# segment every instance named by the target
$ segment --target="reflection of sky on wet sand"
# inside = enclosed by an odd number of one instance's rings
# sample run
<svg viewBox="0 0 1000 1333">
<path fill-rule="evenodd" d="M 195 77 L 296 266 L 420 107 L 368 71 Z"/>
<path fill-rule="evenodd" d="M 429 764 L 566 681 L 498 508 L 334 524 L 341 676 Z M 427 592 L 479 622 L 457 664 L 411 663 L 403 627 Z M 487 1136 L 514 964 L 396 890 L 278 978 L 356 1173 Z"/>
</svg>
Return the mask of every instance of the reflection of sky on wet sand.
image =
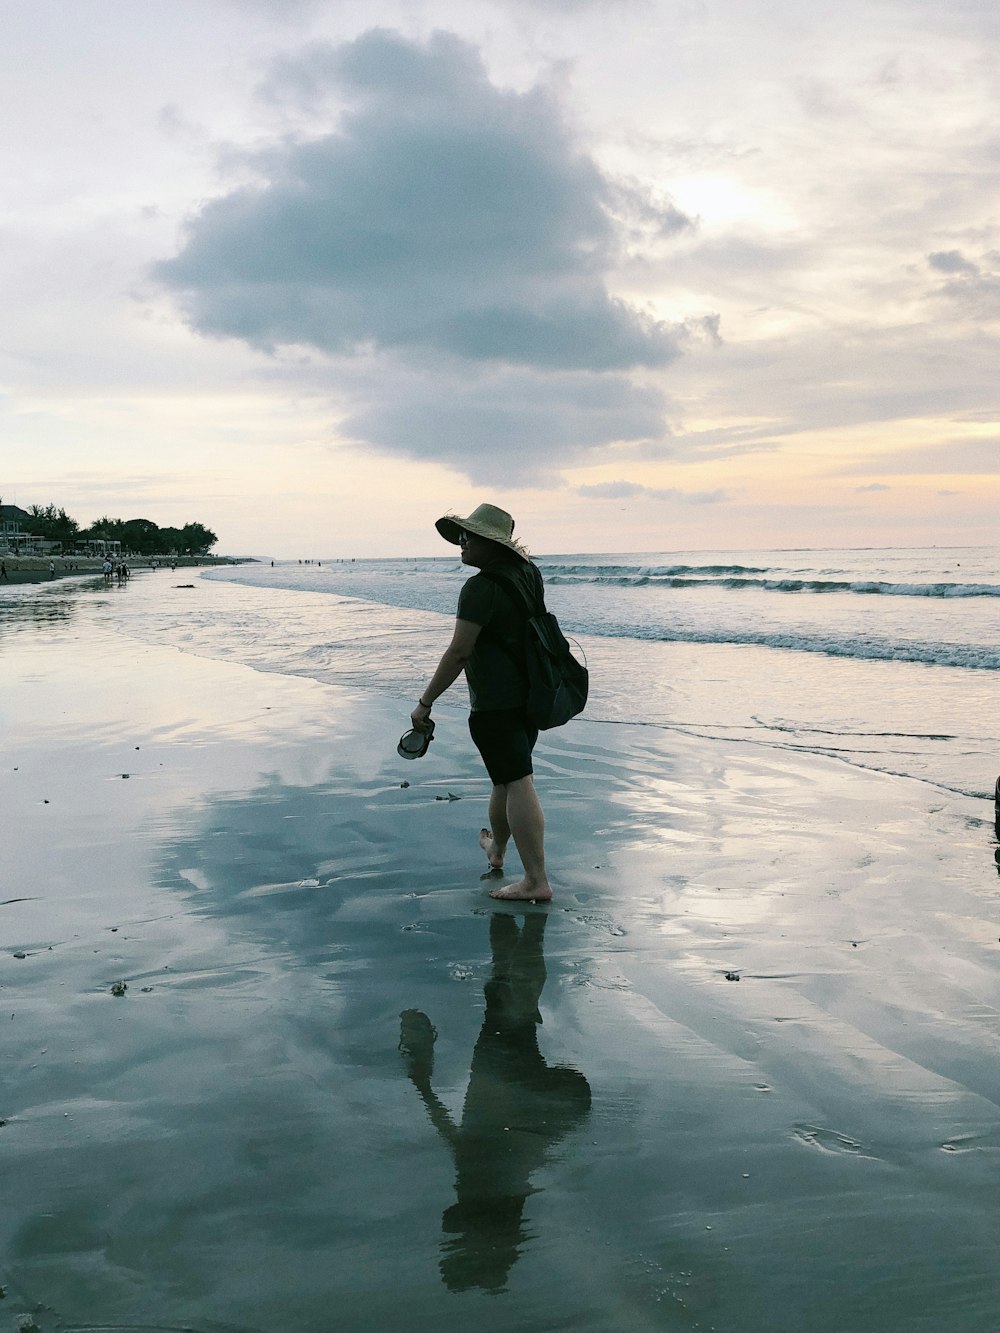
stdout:
<svg viewBox="0 0 1000 1333">
<path fill-rule="evenodd" d="M 369 1300 L 388 1252 L 394 1269 L 414 1246 L 413 1219 L 395 1219 L 431 1197 L 446 1201 L 449 1191 L 442 1162 L 426 1161 L 420 1177 L 407 1157 L 421 1137 L 413 1103 L 404 1098 L 403 1066 L 396 1045 L 399 1007 L 415 994 L 453 1028 L 444 1046 L 444 1096 L 455 1098 L 455 1078 L 469 1081 L 455 1162 L 462 1185 L 442 1224 L 442 1202 L 419 1221 L 419 1254 L 444 1225 L 455 1241 L 442 1259 L 442 1273 L 450 1287 L 497 1289 L 497 1235 L 519 1234 L 507 1262 L 535 1236 L 529 1220 L 518 1230 L 525 1201 L 546 1185 L 537 1175 L 552 1145 L 569 1130 L 590 1099 L 583 1076 L 542 1059 L 535 1034 L 545 965 L 542 953 L 543 914 L 529 923 L 522 948 L 504 941 L 517 926 L 512 915 L 483 911 L 456 918 L 428 854 L 423 873 L 399 875 L 398 858 L 373 844 L 342 784 L 316 790 L 266 782 L 243 798 L 225 797 L 209 804 L 192 836 L 177 835 L 164 846 L 157 875 L 164 886 L 173 881 L 188 895 L 188 911 L 225 924 L 226 956 L 185 976 L 175 968 L 156 987 L 224 1012 L 225 1084 L 249 1080 L 251 1107 L 268 1087 L 281 1090 L 283 1104 L 272 1131 L 270 1154 L 251 1149 L 258 1170 L 283 1174 L 289 1126 L 294 1127 L 292 1157 L 315 1152 L 323 1159 L 308 1183 L 296 1174 L 289 1183 L 304 1193 L 314 1229 L 311 1246 L 326 1251 L 327 1278 L 347 1287 L 346 1302 Z M 522 1086 L 538 1114 L 565 1114 L 560 1128 L 497 1123 L 496 1090 Z M 281 1251 L 290 1241 L 282 1215 L 270 1240 Z M 272 1205 L 288 1188 L 284 1179 L 267 1187 Z M 485 986 L 487 1016 L 477 1039 L 472 1030 L 482 1011 Z M 570 1087 L 538 1088 L 547 1077 Z M 465 1042 L 465 1073 L 454 1067 Z M 427 815 L 446 813 L 428 797 Z M 420 1277 L 422 1282 L 438 1271 L 435 1260 Z M 205 1039 L 218 1041 L 214 1018 Z M 362 790 L 356 793 L 365 803 L 378 797 Z M 233 1096 L 221 1085 L 211 1098 Z M 267 1227 L 267 1208 L 255 1225 Z"/>
<path fill-rule="evenodd" d="M 3 909 L 29 952 L 9 981 L 27 988 L 16 1006 L 27 1045 L 9 1053 L 30 1069 L 19 1085 L 5 1142 L 20 1152 L 38 1190 L 9 1239 L 20 1281 L 61 1311 L 114 1310 L 134 1320 L 137 1308 L 179 1311 L 196 1325 L 255 1326 L 258 1308 L 279 1328 L 291 1307 L 298 1326 L 315 1326 L 334 1286 L 342 1288 L 347 1319 L 396 1321 L 400 1296 L 383 1292 L 387 1245 L 402 1281 L 439 1283 L 433 1249 L 423 1256 L 411 1214 L 437 1182 L 446 1196 L 448 1174 L 432 1167 L 420 1188 L 399 1181 L 414 1135 L 399 1128 L 413 1118 L 396 1046 L 399 1013 L 423 968 L 451 1011 L 462 1000 L 456 1043 L 479 1022 L 476 977 L 489 955 L 487 919 L 459 911 L 439 880 L 443 824 L 457 828 L 455 804 L 434 802 L 440 781 L 419 792 L 400 788 L 395 755 L 395 710 L 346 710 L 326 690 L 240 672 L 240 689 L 227 691 L 232 669 L 167 654 L 172 671 L 148 671 L 159 654 L 143 647 L 133 682 L 103 641 L 89 659 L 46 655 L 24 673 L 17 796 L 39 831 L 51 814 L 40 884 L 38 855 L 24 850 L 21 873 L 34 877 L 35 901 Z M 30 721 L 38 699 L 78 685 L 60 723 Z M 471 759 L 449 781 L 471 795 Z M 129 979 L 123 1001 L 107 994 L 117 977 Z M 409 858 L 400 861 L 398 837 L 405 835 Z"/>
<path fill-rule="evenodd" d="M 226 1329 L 328 1328 L 331 1308 L 343 1327 L 529 1329 L 616 1329 L 737 1325 L 755 1333 L 793 1326 L 825 1333 L 867 1327 L 986 1327 L 998 1294 L 990 1226 L 997 1184 L 995 982 L 985 945 L 994 938 L 990 828 L 961 822 L 947 804 L 914 812 L 912 789 L 826 763 L 786 762 L 690 740 L 582 726 L 545 740 L 539 758 L 559 897 L 544 913 L 494 912 L 474 846 L 487 795 L 457 712 L 448 713 L 428 760 L 404 765 L 394 754 L 402 724 L 392 704 L 96 634 L 79 638 L 55 623 L 19 637 L 5 699 L 19 771 L 0 774 L 0 797 L 11 824 L 2 849 L 8 896 L 32 900 L 0 907 L 3 938 L 28 956 L 0 955 L 8 1079 L 0 1109 L 5 1197 L 17 1202 L 0 1217 L 0 1273 L 12 1310 L 46 1306 L 49 1321 Z M 399 1046 L 401 1010 L 423 1013 L 433 1025 L 433 1115 Z M 545 1134 L 515 1126 L 511 1157 L 496 1148 L 523 1085 L 537 1076 L 534 1107 L 550 1102 Z"/>
</svg>

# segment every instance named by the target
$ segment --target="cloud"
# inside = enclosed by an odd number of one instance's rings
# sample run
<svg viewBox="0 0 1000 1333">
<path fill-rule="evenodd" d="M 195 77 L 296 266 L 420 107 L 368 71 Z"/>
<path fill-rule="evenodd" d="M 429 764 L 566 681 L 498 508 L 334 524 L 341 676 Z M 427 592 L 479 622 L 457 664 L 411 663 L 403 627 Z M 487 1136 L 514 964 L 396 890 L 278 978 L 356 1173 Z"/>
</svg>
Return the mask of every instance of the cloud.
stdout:
<svg viewBox="0 0 1000 1333">
<path fill-rule="evenodd" d="M 931 253 L 928 257 L 928 264 L 934 270 L 947 276 L 948 280 L 942 283 L 936 294 L 953 302 L 959 311 L 976 320 L 992 320 L 1000 316 L 1000 273 L 997 268 L 1000 257 L 995 250 L 986 253 L 977 264 L 969 259 L 958 249 Z"/>
<path fill-rule="evenodd" d="M 915 447 L 896 452 L 876 454 L 867 459 L 855 461 L 837 470 L 837 475 L 975 475 L 1000 476 L 1000 443 L 995 439 L 975 439 Z"/>
<path fill-rule="evenodd" d="M 678 356 L 690 330 L 661 322 L 610 293 L 605 282 L 630 234 L 654 228 L 667 237 L 690 224 L 670 203 L 609 181 L 576 142 L 552 94 L 539 87 L 516 93 L 492 85 L 476 49 L 452 34 L 438 32 L 424 45 L 377 28 L 344 45 L 313 44 L 296 60 L 283 58 L 264 92 L 317 108 L 332 94 L 343 106 L 336 128 L 317 137 L 285 140 L 253 156 L 254 181 L 208 203 L 189 221 L 179 254 L 155 266 L 154 276 L 173 291 L 190 326 L 208 336 L 238 339 L 265 351 L 305 345 L 329 357 L 332 373 L 347 360 L 394 358 L 424 375 L 412 401 L 398 382 L 350 414 L 350 428 L 381 448 L 438 457 L 480 477 L 493 467 L 501 410 L 482 372 L 501 378 L 519 373 L 528 401 L 504 409 L 513 421 L 535 418 L 534 437 L 555 462 L 572 456 L 571 425 L 584 452 L 599 443 L 654 434 L 661 429 L 651 417 L 655 395 L 629 387 L 627 377 L 637 370 L 661 370 Z M 400 423 L 427 416 L 429 396 L 436 396 L 436 446 L 425 429 L 414 441 Z M 478 395 L 487 419 L 473 430 Z M 464 430 L 464 452 L 447 444 Z M 479 458 L 476 439 L 491 456 Z"/>
<path fill-rule="evenodd" d="M 730 497 L 724 489 L 687 492 L 674 488 L 654 488 L 622 480 L 612 482 L 578 486 L 577 492 L 584 497 L 599 499 L 643 499 L 666 500 L 690 504 L 715 504 L 726 500 Z"/>
<path fill-rule="evenodd" d="M 386 449 L 415 458 L 435 459 L 482 482 L 501 483 L 508 487 L 556 485 L 558 467 L 577 462 L 611 442 L 643 440 L 662 433 L 665 402 L 658 390 L 635 385 L 625 376 L 561 374 L 542 374 L 521 368 L 478 368 L 448 384 L 447 399 L 442 398 L 442 376 L 421 374 L 419 370 L 398 367 L 390 390 L 368 395 L 368 402 L 339 423 L 342 435 L 362 440 L 376 440 Z"/>
<path fill-rule="evenodd" d="M 965 258 L 960 251 L 956 250 L 931 253 L 928 257 L 928 262 L 931 267 L 940 272 L 947 273 L 953 273 L 978 274 L 979 270 L 975 264 Z"/>
<path fill-rule="evenodd" d="M 571 16 L 595 8 L 627 14 L 631 10 L 643 10 L 648 4 L 648 0 L 499 0 L 500 5 L 516 9 L 522 9 L 561 12 Z"/>
</svg>

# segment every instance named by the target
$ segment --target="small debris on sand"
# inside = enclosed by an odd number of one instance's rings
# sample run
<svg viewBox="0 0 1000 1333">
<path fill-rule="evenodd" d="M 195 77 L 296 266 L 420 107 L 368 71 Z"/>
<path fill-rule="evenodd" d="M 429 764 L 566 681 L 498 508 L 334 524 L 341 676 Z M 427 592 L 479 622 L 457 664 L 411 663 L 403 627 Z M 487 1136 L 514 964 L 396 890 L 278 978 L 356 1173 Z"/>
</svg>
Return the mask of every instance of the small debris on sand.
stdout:
<svg viewBox="0 0 1000 1333">
<path fill-rule="evenodd" d="M 127 984 L 123 979 L 112 984 L 111 989 L 111 995 L 118 997 L 124 996 L 127 990 Z"/>
<path fill-rule="evenodd" d="M 725 974 L 725 979 L 729 981 L 740 981 L 740 974 L 732 971 L 727 971 Z"/>
<path fill-rule="evenodd" d="M 461 799 L 461 796 L 449 792 L 445 795 L 437 795 L 435 798 L 436 801 L 457 801 Z"/>
</svg>

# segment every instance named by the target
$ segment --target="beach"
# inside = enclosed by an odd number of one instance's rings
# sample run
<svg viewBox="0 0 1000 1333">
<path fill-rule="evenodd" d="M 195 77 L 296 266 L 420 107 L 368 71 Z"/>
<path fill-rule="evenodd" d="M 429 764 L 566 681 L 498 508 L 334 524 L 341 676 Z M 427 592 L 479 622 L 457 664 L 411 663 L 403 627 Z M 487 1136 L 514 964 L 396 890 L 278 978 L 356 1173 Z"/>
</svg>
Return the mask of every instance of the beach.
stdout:
<svg viewBox="0 0 1000 1333">
<path fill-rule="evenodd" d="M 555 899 L 547 906 L 497 905 L 478 840 L 489 797 L 458 689 L 436 705 L 437 733 L 426 757 L 409 763 L 395 752 L 412 703 L 374 677 L 366 689 L 357 654 L 397 648 L 417 690 L 440 647 L 429 611 L 394 612 L 347 597 L 254 588 L 159 569 L 110 590 L 84 579 L 10 592 L 0 621 L 3 841 L 0 863 L 0 1018 L 5 1032 L 0 1134 L 0 1328 L 31 1316 L 38 1329 L 355 1330 L 695 1330 L 980 1333 L 995 1326 L 1000 1293 L 995 1219 L 1000 1173 L 1000 932 L 994 810 L 981 757 L 965 788 L 752 736 L 586 715 L 541 738 L 535 756 Z M 285 669 L 265 649 L 279 632 L 308 646 L 322 624 L 349 666 Z M 239 623 L 244 648 L 212 638 L 212 626 Z M 698 646 L 656 644 L 678 668 Z"/>
</svg>

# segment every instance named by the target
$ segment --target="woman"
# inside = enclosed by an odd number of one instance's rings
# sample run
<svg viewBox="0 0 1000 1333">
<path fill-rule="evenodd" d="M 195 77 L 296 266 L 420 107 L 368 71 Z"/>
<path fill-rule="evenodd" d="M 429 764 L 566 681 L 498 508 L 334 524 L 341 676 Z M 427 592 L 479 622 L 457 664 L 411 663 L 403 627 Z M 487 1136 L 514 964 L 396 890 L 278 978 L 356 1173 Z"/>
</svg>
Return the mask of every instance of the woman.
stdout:
<svg viewBox="0 0 1000 1333">
<path fill-rule="evenodd" d="M 543 589 L 541 575 L 523 547 L 513 539 L 514 519 L 506 512 L 490 504 L 481 504 L 467 518 L 447 514 L 436 522 L 437 531 L 450 543 L 460 546 L 462 562 L 481 571 L 466 582 L 460 592 L 454 635 L 410 717 L 416 730 L 425 732 L 433 704 L 464 670 L 471 695 L 470 731 L 493 783 L 489 806 L 490 828 L 481 829 L 480 843 L 493 870 L 502 870 L 508 841 L 512 835 L 524 869 L 524 879 L 490 891 L 493 898 L 520 901 L 548 901 L 552 896 L 544 860 L 544 817 L 533 783 L 532 752 L 538 732 L 525 716 L 527 681 L 523 660 L 525 615 L 520 602 L 542 609 Z"/>
</svg>

